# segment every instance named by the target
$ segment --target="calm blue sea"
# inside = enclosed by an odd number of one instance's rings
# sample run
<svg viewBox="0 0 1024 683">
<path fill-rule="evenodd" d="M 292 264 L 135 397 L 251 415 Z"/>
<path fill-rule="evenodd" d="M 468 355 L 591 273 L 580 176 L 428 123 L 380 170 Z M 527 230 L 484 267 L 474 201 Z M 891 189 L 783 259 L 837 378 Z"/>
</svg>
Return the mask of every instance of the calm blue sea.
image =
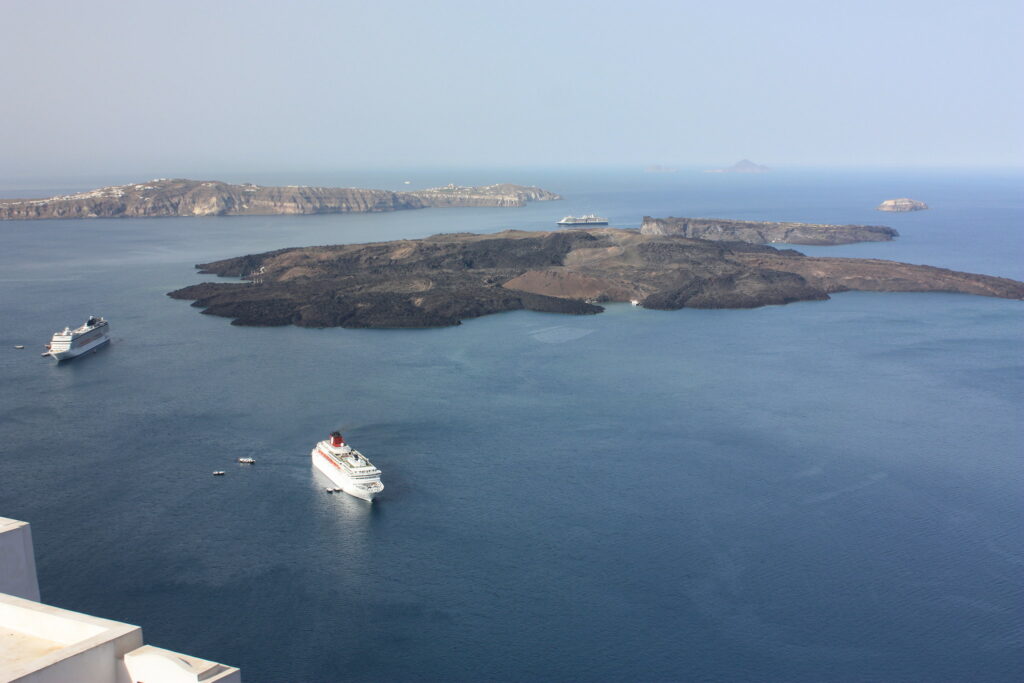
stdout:
<svg viewBox="0 0 1024 683">
<path fill-rule="evenodd" d="M 465 680 L 1006 681 L 1024 676 L 1024 302 L 947 294 L 845 293 L 826 301 L 740 311 L 650 311 L 617 304 L 590 318 L 518 312 L 472 320 L 456 328 L 402 331 L 234 327 L 164 293 L 202 280 L 194 263 L 283 247 L 421 237 L 440 232 L 548 229 L 565 213 L 601 212 L 621 227 L 637 227 L 645 214 L 891 225 L 902 233 L 898 242 L 801 249 L 806 253 L 887 258 L 1024 279 L 1024 175 L 997 171 L 776 171 L 763 177 L 605 170 L 471 170 L 225 176 L 223 180 L 403 188 L 505 181 L 537 184 L 565 195 L 566 201 L 514 209 L 429 210 L 378 215 L 22 222 L 0 224 L 0 515 L 31 521 L 44 602 L 144 626 L 147 642 L 241 667 L 246 681 Z M 313 444 L 337 427 L 383 470 L 386 491 L 372 506 L 344 495 L 327 495 L 308 458 Z M 114 342 L 102 352 L 58 367 L 37 353 L 54 330 L 94 314 L 111 319 Z M 98 178 L 9 183 L 0 195 L 23 196 L 95 187 Z M 883 199 L 903 196 L 925 200 L 932 210 L 900 216 L 872 210 Z M 239 456 L 256 457 L 256 466 L 234 464 Z"/>
</svg>

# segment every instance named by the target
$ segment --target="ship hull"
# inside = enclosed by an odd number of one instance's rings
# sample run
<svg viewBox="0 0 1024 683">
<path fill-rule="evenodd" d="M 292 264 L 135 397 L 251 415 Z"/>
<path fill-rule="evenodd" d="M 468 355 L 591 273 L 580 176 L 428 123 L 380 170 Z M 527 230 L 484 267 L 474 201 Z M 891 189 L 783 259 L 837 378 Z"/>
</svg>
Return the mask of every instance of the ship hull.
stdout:
<svg viewBox="0 0 1024 683">
<path fill-rule="evenodd" d="M 76 347 L 61 351 L 50 351 L 49 356 L 58 362 L 70 360 L 89 352 L 102 346 L 110 341 L 109 337 L 104 336 L 98 339 L 91 341 L 80 347 Z"/>
<path fill-rule="evenodd" d="M 556 225 L 571 226 L 605 226 L 610 225 L 608 221 L 579 222 L 565 222 L 559 221 Z"/>
<path fill-rule="evenodd" d="M 312 449 L 311 454 L 313 466 L 344 492 L 361 499 L 370 502 L 383 490 L 383 483 L 380 489 L 371 492 L 359 487 L 326 456 L 321 453 L 316 449 Z"/>
</svg>

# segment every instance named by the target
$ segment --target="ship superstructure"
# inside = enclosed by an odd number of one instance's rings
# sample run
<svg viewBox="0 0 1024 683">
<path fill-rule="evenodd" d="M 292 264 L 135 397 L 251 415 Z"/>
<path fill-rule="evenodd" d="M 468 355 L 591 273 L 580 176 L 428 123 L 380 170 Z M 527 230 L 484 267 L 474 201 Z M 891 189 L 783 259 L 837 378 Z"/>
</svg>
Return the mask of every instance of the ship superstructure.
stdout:
<svg viewBox="0 0 1024 683">
<path fill-rule="evenodd" d="M 556 223 L 560 225 L 608 225 L 608 219 L 594 214 L 589 214 L 579 217 L 567 216 Z"/>
<path fill-rule="evenodd" d="M 55 332 L 49 345 L 48 355 L 58 361 L 70 359 L 88 352 L 110 341 L 109 334 L 109 323 L 101 317 L 91 316 L 84 324 L 77 328 L 65 327 L 63 331 Z"/>
<path fill-rule="evenodd" d="M 311 452 L 313 465 L 346 493 L 370 502 L 385 488 L 380 480 L 381 472 L 364 456 L 358 451 L 346 444 L 340 432 L 331 432 L 330 438 L 319 442 Z"/>
</svg>

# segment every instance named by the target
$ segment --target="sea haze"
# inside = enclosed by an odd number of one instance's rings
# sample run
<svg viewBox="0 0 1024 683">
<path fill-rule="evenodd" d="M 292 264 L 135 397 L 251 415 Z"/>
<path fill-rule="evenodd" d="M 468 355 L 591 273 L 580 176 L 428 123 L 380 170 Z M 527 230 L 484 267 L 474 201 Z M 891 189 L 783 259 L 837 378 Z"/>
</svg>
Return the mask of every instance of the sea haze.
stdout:
<svg viewBox="0 0 1024 683">
<path fill-rule="evenodd" d="M 235 327 L 165 293 L 204 280 L 193 264 L 283 247 L 414 238 L 442 232 L 550 229 L 563 214 L 600 213 L 620 227 L 638 227 L 643 214 L 890 225 L 902 234 L 896 242 L 798 249 L 810 254 L 885 258 L 1024 279 L 1022 175 L 997 172 L 776 172 L 760 175 L 491 169 L 222 179 L 265 183 L 413 187 L 506 181 L 540 185 L 567 198 L 517 209 L 437 209 L 386 214 L 22 222 L 0 223 L 0 514 L 32 522 L 43 601 L 143 626 L 150 643 L 241 667 L 247 681 L 418 680 L 1011 680 L 1024 671 L 1024 518 L 1021 502 L 1024 303 L 954 294 L 844 293 L 829 300 L 750 310 L 652 311 L 620 304 L 587 318 L 520 312 L 484 317 L 453 328 L 403 331 Z M 382 470 L 386 490 L 372 506 L 345 495 L 328 495 L 308 456 L 315 442 L 337 427 Z M 114 343 L 90 356 L 58 367 L 37 353 L 55 330 L 92 314 L 110 319 Z M 900 195 L 927 201 L 931 211 L 883 215 L 872 207 Z M 56 191 L 92 188 L 88 178 L 53 182 Z"/>
</svg>

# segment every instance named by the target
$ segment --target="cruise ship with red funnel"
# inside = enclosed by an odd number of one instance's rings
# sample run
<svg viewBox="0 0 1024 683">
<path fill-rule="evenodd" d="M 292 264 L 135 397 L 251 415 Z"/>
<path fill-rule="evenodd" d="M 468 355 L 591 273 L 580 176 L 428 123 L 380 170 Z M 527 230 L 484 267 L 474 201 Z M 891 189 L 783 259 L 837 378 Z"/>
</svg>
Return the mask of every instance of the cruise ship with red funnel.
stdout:
<svg viewBox="0 0 1024 683">
<path fill-rule="evenodd" d="M 346 444 L 340 432 L 336 431 L 331 433 L 330 438 L 319 442 L 311 452 L 311 456 L 314 467 L 329 478 L 333 483 L 346 493 L 370 502 L 385 488 L 380 480 L 381 472 L 364 456 L 358 451 Z"/>
</svg>

